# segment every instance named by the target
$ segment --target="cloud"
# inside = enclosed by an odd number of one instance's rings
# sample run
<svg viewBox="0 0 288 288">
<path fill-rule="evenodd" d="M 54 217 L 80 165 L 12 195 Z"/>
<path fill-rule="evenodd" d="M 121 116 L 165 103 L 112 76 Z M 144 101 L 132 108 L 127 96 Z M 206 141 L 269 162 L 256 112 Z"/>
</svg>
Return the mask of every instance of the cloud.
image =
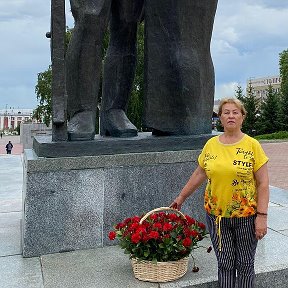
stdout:
<svg viewBox="0 0 288 288">
<path fill-rule="evenodd" d="M 270 76 L 279 74 L 279 53 L 288 48 L 287 42 L 288 34 L 288 0 L 245 0 L 239 1 L 219 0 L 215 20 L 211 48 L 216 77 L 216 97 L 220 98 L 224 96 L 234 95 L 235 82 L 245 86 L 248 78 Z M 46 32 L 50 30 L 50 7 L 51 1 L 45 0 L 0 0 L 0 37 L 1 41 L 0 50 L 1 59 L 0 80 L 0 109 L 9 106 L 26 105 L 22 108 L 35 108 L 36 96 L 34 91 L 37 79 L 37 73 L 45 71 L 50 63 L 50 42 L 45 36 Z M 74 20 L 70 12 L 69 0 L 66 0 L 66 11 L 67 25 L 72 28 Z"/>
<path fill-rule="evenodd" d="M 222 98 L 221 93 L 225 94 L 228 91 L 232 92 L 233 83 L 238 83 L 245 88 L 247 80 L 252 77 L 263 77 L 279 74 L 279 53 L 287 48 L 288 22 L 288 1 L 235 1 L 223 0 L 218 2 L 218 8 L 216 14 L 211 47 L 216 76 L 216 89 L 215 98 Z"/>
<path fill-rule="evenodd" d="M 242 86 L 239 84 L 241 83 L 231 82 L 230 83 L 226 83 L 222 84 L 216 86 L 215 93 L 215 99 L 228 98 L 235 97 L 235 91 L 238 85 Z"/>
<path fill-rule="evenodd" d="M 46 70 L 50 62 L 50 45 L 49 40 L 45 37 L 45 33 L 50 29 L 50 1 L 38 0 L 37 1 L 31 0 L 20 1 L 15 0 L 3 1 L 0 2 L 0 35 L 1 39 L 0 52 L 1 57 L 0 86 L 1 97 L 0 104 L 0 108 L 3 109 L 7 103 L 8 107 L 33 108 L 36 106 L 36 96 L 34 91 L 37 79 L 37 73 Z"/>
</svg>

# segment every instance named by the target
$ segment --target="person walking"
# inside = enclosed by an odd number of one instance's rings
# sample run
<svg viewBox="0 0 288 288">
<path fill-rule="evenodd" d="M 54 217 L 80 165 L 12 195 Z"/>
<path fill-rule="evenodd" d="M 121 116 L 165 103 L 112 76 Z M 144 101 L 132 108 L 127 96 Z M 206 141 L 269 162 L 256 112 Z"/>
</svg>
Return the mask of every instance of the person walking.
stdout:
<svg viewBox="0 0 288 288">
<path fill-rule="evenodd" d="M 6 148 L 7 154 L 11 154 L 12 149 L 13 147 L 13 145 L 10 140 L 6 145 Z"/>
<path fill-rule="evenodd" d="M 237 282 L 239 288 L 250 288 L 255 287 L 255 278 L 254 263 L 257 244 L 267 233 L 267 214 L 269 198 L 269 181 L 267 165 L 268 159 L 258 141 L 242 132 L 241 127 L 246 115 L 246 111 L 242 103 L 237 98 L 221 99 L 218 115 L 225 132 L 208 140 L 198 158 L 198 166 L 178 196 L 170 206 L 179 210 L 185 200 L 207 179 L 207 185 L 205 190 L 204 203 L 208 228 L 218 263 L 218 282 L 220 288 L 234 288 Z"/>
</svg>

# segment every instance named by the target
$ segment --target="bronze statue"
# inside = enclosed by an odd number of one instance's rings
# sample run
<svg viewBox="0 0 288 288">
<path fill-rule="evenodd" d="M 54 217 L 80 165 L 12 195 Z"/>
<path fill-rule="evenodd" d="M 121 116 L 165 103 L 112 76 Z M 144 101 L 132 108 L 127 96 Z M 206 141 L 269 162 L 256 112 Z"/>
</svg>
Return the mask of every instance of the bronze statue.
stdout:
<svg viewBox="0 0 288 288">
<path fill-rule="evenodd" d="M 195 135 L 211 133 L 211 121 L 214 98 L 214 70 L 210 52 L 210 43 L 217 4 L 217 0 L 145 0 L 145 57 L 144 120 L 144 126 L 151 128 L 154 135 Z"/>
<path fill-rule="evenodd" d="M 218 0 L 145 0 L 145 40 L 144 115 L 143 120 L 144 126 L 152 129 L 154 135 L 195 135 L 211 133 L 211 120 L 214 96 L 214 69 L 210 52 L 210 44 L 215 14 Z M 141 17 L 144 0 L 70 0 L 72 13 L 75 19 L 75 26 L 66 57 L 66 88 L 68 96 L 67 106 L 68 118 L 68 135 L 70 140 L 94 140 L 95 131 L 96 108 L 98 101 L 99 82 L 101 71 L 101 50 L 104 32 L 110 19 L 110 41 L 104 65 L 103 85 L 100 120 L 100 135 L 110 135 L 116 137 L 129 137 L 137 135 L 137 129 L 129 120 L 125 114 L 134 77 L 136 61 L 136 44 L 137 24 Z"/>
<path fill-rule="evenodd" d="M 101 51 L 104 34 L 110 19 L 110 41 L 104 65 L 103 87 L 102 96 L 100 126 L 102 135 L 109 135 L 117 137 L 129 137 L 137 135 L 137 128 L 130 122 L 125 113 L 134 77 L 136 61 L 136 45 L 137 27 L 143 6 L 143 0 L 70 0 L 72 13 L 75 20 L 75 27 L 71 38 L 66 56 L 66 88 L 68 96 L 67 104 L 68 122 L 68 136 L 70 140 L 90 140 L 94 139 L 95 133 L 95 125 L 99 86 L 102 63 L 102 58 Z"/>
</svg>

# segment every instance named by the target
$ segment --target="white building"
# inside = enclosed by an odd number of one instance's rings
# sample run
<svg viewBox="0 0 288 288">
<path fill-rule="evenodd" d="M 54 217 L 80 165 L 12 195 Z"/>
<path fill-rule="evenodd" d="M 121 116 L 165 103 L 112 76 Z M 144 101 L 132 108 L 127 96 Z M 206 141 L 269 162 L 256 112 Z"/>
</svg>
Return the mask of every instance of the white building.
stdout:
<svg viewBox="0 0 288 288">
<path fill-rule="evenodd" d="M 262 101 L 266 98 L 267 90 L 269 86 L 270 85 L 271 85 L 274 92 L 280 92 L 281 83 L 281 79 L 280 76 L 267 76 L 269 77 L 255 78 L 251 78 L 248 80 L 247 81 L 247 90 L 250 84 L 251 84 L 254 94 L 255 92 L 256 97 Z"/>
<path fill-rule="evenodd" d="M 12 108 L 8 109 L 0 109 L 0 131 L 11 130 L 13 130 L 17 128 L 18 125 L 19 127 L 21 122 L 22 123 L 32 121 L 32 117 L 33 109 L 19 109 Z"/>
</svg>

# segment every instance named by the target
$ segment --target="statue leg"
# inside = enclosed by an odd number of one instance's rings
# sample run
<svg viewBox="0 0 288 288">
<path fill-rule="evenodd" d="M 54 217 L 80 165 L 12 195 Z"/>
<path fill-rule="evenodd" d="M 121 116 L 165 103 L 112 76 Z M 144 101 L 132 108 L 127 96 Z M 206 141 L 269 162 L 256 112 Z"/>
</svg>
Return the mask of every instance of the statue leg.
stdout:
<svg viewBox="0 0 288 288">
<path fill-rule="evenodd" d="M 133 79 L 134 81 L 137 53 L 136 42 L 137 34 L 137 25 L 143 6 L 143 0 L 113 0 L 111 9 L 112 11 L 112 16 L 110 24 L 110 40 L 104 66 L 103 87 L 102 91 L 103 95 L 101 105 L 100 131 L 101 135 L 110 135 L 116 137 L 132 137 L 137 135 L 137 128 L 130 122 L 125 113 L 127 109 L 129 97 L 132 89 Z"/>
<path fill-rule="evenodd" d="M 107 26 L 111 5 L 111 0 L 87 0 L 85 1 L 71 0 L 71 6 L 75 21 L 75 26 L 71 40 L 66 55 L 66 88 L 68 97 L 67 101 L 68 127 L 68 138 L 71 140 L 90 140 L 94 139 L 95 134 L 96 112 L 98 100 L 98 94 L 101 70 L 102 62 L 102 57 L 101 52 L 104 32 Z"/>
<path fill-rule="evenodd" d="M 211 133 L 211 118 L 213 106 L 214 86 L 214 71 L 210 53 L 210 44 L 212 31 L 217 4 L 217 0 L 183 0 L 179 1 L 169 0 L 145 0 L 145 79 L 143 125 L 152 129 L 154 135 L 195 135 Z"/>
</svg>

